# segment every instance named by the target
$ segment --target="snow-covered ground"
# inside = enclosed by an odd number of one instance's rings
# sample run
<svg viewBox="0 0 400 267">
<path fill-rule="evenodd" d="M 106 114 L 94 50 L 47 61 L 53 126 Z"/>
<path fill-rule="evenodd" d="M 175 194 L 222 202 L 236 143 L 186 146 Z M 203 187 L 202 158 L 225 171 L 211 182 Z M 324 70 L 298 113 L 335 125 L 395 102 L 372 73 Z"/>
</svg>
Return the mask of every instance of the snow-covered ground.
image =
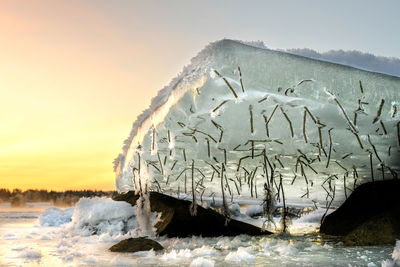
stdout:
<svg viewBox="0 0 400 267">
<path fill-rule="evenodd" d="M 166 250 L 160 252 L 120 253 L 111 253 L 107 249 L 119 241 L 131 237 L 141 236 L 142 232 L 135 215 L 136 210 L 126 203 L 103 198 L 82 199 L 73 208 L 61 209 L 43 203 L 18 210 L 13 209 L 6 204 L 0 204 L 0 266 L 77 266 L 129 266 L 134 265 L 181 266 L 284 266 L 396 266 L 395 262 L 400 265 L 400 241 L 395 248 L 390 246 L 356 247 L 345 247 L 335 239 L 324 237 L 317 234 L 318 221 L 325 211 L 317 210 L 294 221 L 290 227 L 293 235 L 279 235 L 260 237 L 252 237 L 244 235 L 233 237 L 205 238 L 200 237 L 178 238 L 154 237 Z M 258 224 L 260 220 L 251 219 L 243 213 L 237 217 Z M 157 214 L 153 214 L 153 224 L 157 219 Z"/>
</svg>

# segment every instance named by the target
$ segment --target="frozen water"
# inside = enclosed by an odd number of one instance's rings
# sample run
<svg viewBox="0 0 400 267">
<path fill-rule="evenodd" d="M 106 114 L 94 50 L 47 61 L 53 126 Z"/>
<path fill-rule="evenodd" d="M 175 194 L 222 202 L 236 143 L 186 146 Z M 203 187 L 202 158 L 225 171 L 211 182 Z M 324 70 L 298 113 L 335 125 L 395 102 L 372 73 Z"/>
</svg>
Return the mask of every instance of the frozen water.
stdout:
<svg viewBox="0 0 400 267">
<path fill-rule="evenodd" d="M 251 217 L 257 214 L 262 214 L 263 212 L 263 206 L 261 205 L 252 205 L 248 206 L 248 207 L 246 211 L 246 215 L 250 216 Z"/>
<path fill-rule="evenodd" d="M 214 266 L 214 262 L 211 260 L 200 257 L 195 259 L 191 262 L 189 267 L 212 267 Z"/>
<path fill-rule="evenodd" d="M 229 254 L 225 257 L 225 261 L 230 262 L 239 262 L 254 261 L 255 257 L 255 256 L 248 252 L 248 248 L 243 247 L 239 247 L 236 251 L 228 253 Z"/>
<path fill-rule="evenodd" d="M 121 229 L 105 227 L 91 235 L 87 235 L 85 226 L 78 228 L 73 221 L 63 224 L 51 226 L 40 225 L 40 216 L 50 211 L 36 211 L 30 219 L 22 218 L 16 212 L 12 223 L 0 220 L 0 266 L 36 266 L 40 265 L 47 266 L 155 266 L 241 266 L 245 265 L 256 266 L 261 265 L 282 266 L 366 266 L 374 264 L 378 266 L 393 266 L 399 255 L 400 241 L 394 250 L 392 246 L 352 247 L 345 247 L 335 239 L 327 238 L 316 233 L 319 223 L 307 222 L 308 227 L 300 229 L 305 223 L 299 223 L 295 219 L 291 227 L 299 229 L 299 235 L 279 235 L 260 237 L 252 237 L 244 235 L 233 237 L 203 238 L 199 237 L 177 238 L 154 237 L 166 250 L 158 252 L 153 251 L 133 253 L 112 253 L 107 249 L 121 240 L 142 235 L 137 223 L 129 229 Z M 117 215 L 97 208 L 95 202 L 100 205 L 119 205 L 109 200 L 97 198 L 88 203 L 87 199 L 73 208 L 74 212 L 72 218 L 82 218 L 93 226 L 99 226 L 101 220 L 114 220 Z M 64 214 L 58 211 L 53 213 L 51 221 L 61 221 Z M 91 214 L 98 219 L 90 220 L 81 214 L 90 213 L 92 209 L 96 210 L 97 214 Z M 123 211 L 118 216 L 128 218 L 130 214 Z M 312 216 L 318 217 L 319 211 L 315 211 Z M 4 238 L 13 236 L 12 240 Z"/>
<path fill-rule="evenodd" d="M 396 243 L 396 246 L 392 254 L 392 257 L 399 266 L 400 264 L 400 241 L 399 239 Z"/>
<path fill-rule="evenodd" d="M 38 259 L 42 257 L 42 255 L 40 251 L 41 250 L 37 250 L 30 248 L 28 249 L 24 249 L 26 250 L 21 251 L 20 256 L 24 258 L 33 259 Z"/>
<path fill-rule="evenodd" d="M 400 266 L 400 240 L 398 240 L 392 254 L 392 258 L 393 260 L 388 259 L 382 262 L 382 267 L 396 267 Z"/>
<path fill-rule="evenodd" d="M 39 221 L 42 226 L 59 226 L 66 223 L 70 222 L 73 214 L 74 210 L 73 208 L 69 208 L 64 210 L 56 207 L 52 207 L 48 209 L 42 214 L 41 215 Z"/>
<path fill-rule="evenodd" d="M 399 113 L 400 93 L 400 78 L 361 70 L 350 67 L 316 60 L 229 40 L 223 40 L 209 45 L 194 58 L 189 66 L 154 98 L 149 109 L 144 112 L 134 124 L 130 136 L 124 143 L 123 151 L 115 161 L 118 191 L 137 190 L 144 171 L 148 172 L 150 190 L 171 193 L 183 192 L 196 198 L 222 196 L 228 200 L 264 200 L 264 184 L 275 188 L 275 193 L 284 193 L 287 200 L 295 203 L 304 202 L 326 207 L 333 198 L 333 206 L 338 206 L 360 183 L 397 176 L 400 166 Z"/>
<path fill-rule="evenodd" d="M 81 198 L 76 205 L 72 217 L 72 223 L 77 225 L 78 227 L 82 227 L 86 225 L 97 225 L 103 221 L 110 220 L 128 221 L 134 214 L 134 209 L 129 203 L 125 202 L 118 201 L 114 201 L 108 198 Z"/>
</svg>

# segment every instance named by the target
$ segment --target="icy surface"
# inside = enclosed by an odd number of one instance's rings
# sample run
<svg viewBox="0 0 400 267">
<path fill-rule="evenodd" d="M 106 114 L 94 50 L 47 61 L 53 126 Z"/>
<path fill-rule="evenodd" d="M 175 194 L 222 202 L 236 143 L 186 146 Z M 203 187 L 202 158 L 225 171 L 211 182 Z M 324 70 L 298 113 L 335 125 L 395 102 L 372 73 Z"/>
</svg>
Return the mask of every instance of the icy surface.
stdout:
<svg viewBox="0 0 400 267">
<path fill-rule="evenodd" d="M 69 223 L 73 214 L 74 210 L 73 208 L 69 208 L 64 210 L 56 207 L 51 207 L 41 214 L 39 221 L 42 226 L 59 226 L 66 223 Z"/>
<path fill-rule="evenodd" d="M 125 142 L 123 152 L 116 160 L 117 187 L 119 191 L 138 190 L 140 182 L 144 177 L 150 178 L 150 190 L 174 193 L 181 192 L 198 197 L 211 197 L 224 195 L 226 199 L 264 199 L 264 185 L 269 179 L 277 194 L 281 179 L 286 198 L 294 202 L 313 202 L 319 206 L 326 206 L 334 199 L 332 206 L 338 205 L 358 185 L 368 181 L 397 176 L 399 169 L 399 129 L 400 78 L 366 71 L 271 50 L 229 40 L 224 40 L 208 45 L 170 85 L 162 89 L 149 108 L 135 122 L 129 137 Z"/>
<path fill-rule="evenodd" d="M 106 227 L 88 236 L 86 226 L 79 228 L 72 222 L 49 227 L 39 224 L 41 215 L 48 214 L 56 209 L 51 209 L 43 212 L 37 211 L 28 220 L 17 213 L 5 212 L 2 216 L 13 215 L 13 222 L 7 222 L 0 220 L 0 265 L 7 266 L 136 266 L 266 266 L 366 266 L 374 264 L 378 266 L 395 266 L 393 261 L 398 260 L 400 241 L 394 250 L 392 246 L 352 247 L 344 247 L 338 240 L 325 237 L 317 234 L 318 223 L 299 223 L 300 219 L 294 220 L 290 229 L 298 229 L 301 234 L 293 235 L 279 235 L 260 237 L 252 237 L 244 235 L 233 237 L 203 238 L 199 237 L 177 238 L 154 237 L 166 250 L 158 252 L 116 253 L 108 251 L 109 247 L 122 240 L 131 237 L 136 237 L 142 234 L 137 223 L 128 229 L 119 229 Z M 100 221 L 115 220 L 116 213 L 104 212 L 98 207 L 116 204 L 109 199 L 93 199 L 89 205 L 87 200 L 73 208 L 74 212 L 73 217 L 83 219 L 92 225 L 99 225 Z M 51 221 L 62 221 L 65 215 L 61 212 L 57 211 L 53 213 Z M 96 219 L 90 220 L 81 214 L 90 213 L 93 208 L 98 214 L 91 213 Z M 128 211 L 117 216 L 128 218 Z M 316 210 L 313 216 L 318 218 Z M 132 220 L 136 219 L 133 213 Z"/>
<path fill-rule="evenodd" d="M 214 262 L 211 260 L 200 257 L 193 260 L 189 266 L 190 267 L 212 267 L 214 266 Z"/>
<path fill-rule="evenodd" d="M 133 207 L 129 203 L 116 201 L 106 198 L 81 198 L 76 205 L 72 218 L 72 223 L 75 227 L 87 229 L 93 231 L 100 231 L 100 233 L 107 231 L 121 231 L 125 226 L 135 213 Z"/>
<path fill-rule="evenodd" d="M 392 255 L 392 259 L 393 260 L 389 259 L 382 261 L 382 267 L 396 267 L 400 266 L 400 240 L 397 240 L 396 244 L 394 248 L 391 257 Z"/>
<path fill-rule="evenodd" d="M 255 257 L 255 256 L 248 252 L 248 248 L 242 247 L 240 247 L 236 250 L 238 251 L 231 252 L 225 257 L 225 261 L 230 262 L 245 262 L 254 261 Z"/>
</svg>

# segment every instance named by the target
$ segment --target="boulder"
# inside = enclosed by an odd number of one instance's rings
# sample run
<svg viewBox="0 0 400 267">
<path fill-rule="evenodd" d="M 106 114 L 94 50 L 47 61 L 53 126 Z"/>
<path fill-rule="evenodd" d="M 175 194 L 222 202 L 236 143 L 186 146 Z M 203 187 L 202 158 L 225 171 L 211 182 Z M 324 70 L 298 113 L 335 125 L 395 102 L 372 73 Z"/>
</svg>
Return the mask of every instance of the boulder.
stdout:
<svg viewBox="0 0 400 267">
<path fill-rule="evenodd" d="M 396 240 L 400 239 L 400 211 L 397 209 L 393 210 L 387 211 L 377 216 L 373 217 L 360 225 L 344 237 L 343 241 L 345 245 L 352 246 L 382 245 L 391 244 L 395 244 Z"/>
<path fill-rule="evenodd" d="M 123 240 L 116 244 L 112 246 L 109 250 L 113 252 L 131 252 L 148 251 L 153 249 L 155 251 L 162 250 L 164 249 L 158 242 L 142 237 L 138 237 L 140 238 L 131 238 L 124 240 Z"/>
<path fill-rule="evenodd" d="M 395 237 L 400 238 L 399 233 L 400 222 L 399 218 L 400 210 L 400 180 L 396 179 L 386 180 L 366 183 L 357 187 L 345 202 L 334 212 L 326 216 L 320 227 L 320 232 L 328 235 L 345 236 L 344 242 L 349 245 L 363 245 L 394 244 Z"/>
<path fill-rule="evenodd" d="M 155 192 L 150 192 L 150 204 L 152 212 L 161 212 L 161 220 L 155 225 L 158 235 L 165 235 L 169 237 L 186 237 L 194 235 L 197 236 L 209 237 L 228 236 L 234 236 L 242 234 L 252 235 L 252 236 L 273 234 L 270 232 L 261 230 L 261 228 L 239 221 L 232 219 L 227 222 L 223 215 L 212 209 L 206 209 L 200 206 L 197 206 L 197 213 L 194 217 L 190 213 L 190 209 L 191 201 L 179 199 L 163 194 Z M 131 192 L 114 197 L 114 200 L 125 201 L 135 206 L 139 196 Z"/>
</svg>

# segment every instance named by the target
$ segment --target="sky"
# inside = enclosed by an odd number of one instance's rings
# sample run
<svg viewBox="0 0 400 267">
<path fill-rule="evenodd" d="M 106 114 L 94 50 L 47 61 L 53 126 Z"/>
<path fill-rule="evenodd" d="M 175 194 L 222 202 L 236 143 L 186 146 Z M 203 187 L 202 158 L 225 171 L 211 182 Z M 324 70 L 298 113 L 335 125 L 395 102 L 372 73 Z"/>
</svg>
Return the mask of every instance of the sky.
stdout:
<svg viewBox="0 0 400 267">
<path fill-rule="evenodd" d="M 127 137 L 136 118 L 150 103 L 159 90 L 170 82 L 195 55 L 209 43 L 224 38 L 252 41 L 262 40 L 270 49 L 309 48 L 321 52 L 333 49 L 356 50 L 381 56 L 400 57 L 400 19 L 398 15 L 400 1 L 350 1 L 298 0 L 269 1 L 167 0 L 154 1 L 52 0 L 32 1 L 0 0 L 0 188 L 32 188 L 53 190 L 82 189 L 115 190 L 115 176 L 112 169 L 112 160 L 121 152 L 122 142 Z"/>
</svg>

